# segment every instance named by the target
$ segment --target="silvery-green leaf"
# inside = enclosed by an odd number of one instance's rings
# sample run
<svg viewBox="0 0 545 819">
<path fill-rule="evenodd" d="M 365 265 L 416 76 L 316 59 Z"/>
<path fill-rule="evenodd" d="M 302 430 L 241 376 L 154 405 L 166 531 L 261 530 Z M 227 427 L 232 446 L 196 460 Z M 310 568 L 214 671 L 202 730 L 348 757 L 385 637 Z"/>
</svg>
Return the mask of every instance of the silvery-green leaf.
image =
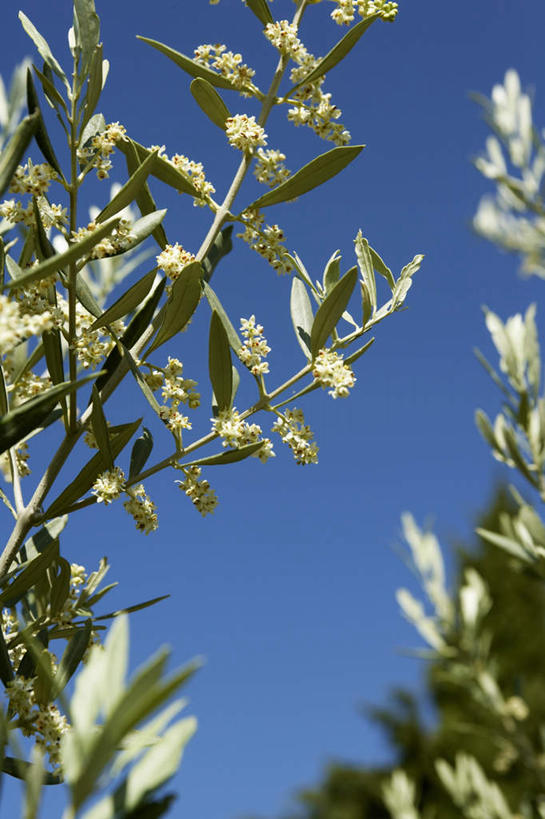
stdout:
<svg viewBox="0 0 545 819">
<path fill-rule="evenodd" d="M 191 92 L 198 105 L 208 118 L 218 127 L 224 131 L 226 127 L 226 119 L 231 116 L 229 110 L 218 93 L 208 80 L 198 77 L 193 80 L 190 85 Z"/>
<path fill-rule="evenodd" d="M 367 239 L 364 238 L 360 229 L 355 240 L 355 247 L 356 255 L 363 281 L 365 285 L 372 309 L 372 316 L 376 310 L 377 304 L 377 296 L 376 281 L 374 273 L 373 261 Z"/>
<path fill-rule="evenodd" d="M 77 631 L 69 641 L 62 656 L 54 677 L 51 695 L 52 699 L 56 699 L 78 668 L 83 657 L 88 648 L 91 636 L 91 631 L 92 623 L 90 619 L 85 624 L 84 628 Z"/>
<path fill-rule="evenodd" d="M 86 147 L 88 143 L 90 143 L 93 137 L 103 132 L 107 126 L 103 114 L 97 113 L 90 117 L 90 118 L 86 123 L 80 136 L 80 147 Z"/>
<path fill-rule="evenodd" d="M 206 256 L 202 259 L 202 264 L 204 272 L 204 281 L 209 282 L 214 271 L 217 265 L 221 259 L 231 252 L 233 246 L 231 237 L 233 230 L 233 225 L 229 225 L 221 230 L 216 237 Z"/>
<path fill-rule="evenodd" d="M 0 680 L 6 685 L 13 679 L 14 673 L 3 633 L 0 628 Z"/>
<path fill-rule="evenodd" d="M 149 607 L 170 597 L 170 595 L 166 594 L 120 609 L 92 618 L 96 622 L 116 618 L 129 613 L 133 613 Z"/>
<path fill-rule="evenodd" d="M 5 451 L 16 444 L 41 424 L 62 398 L 80 388 L 92 379 L 97 378 L 98 372 L 84 377 L 76 382 L 68 382 L 54 386 L 35 397 L 24 402 L 8 412 L 0 418 L 0 453 Z"/>
<path fill-rule="evenodd" d="M 303 263 L 299 256 L 294 251 L 293 255 L 287 254 L 288 257 L 294 266 L 295 272 L 300 279 L 307 284 L 316 299 L 316 295 L 312 289 L 312 282 L 310 276 Z"/>
<path fill-rule="evenodd" d="M 29 114 L 37 114 L 38 118 L 38 122 L 35 134 L 36 141 L 47 163 L 57 172 L 61 179 L 64 179 L 63 174 L 57 159 L 46 128 L 43 118 L 32 76 L 32 72 L 30 68 L 27 69 L 27 102 Z"/>
<path fill-rule="evenodd" d="M 112 775 L 117 776 L 144 750 L 156 744 L 161 734 L 172 720 L 186 707 L 187 703 L 186 699 L 180 698 L 161 710 L 158 715 L 148 721 L 140 728 L 135 730 L 126 736 L 123 742 L 123 748 L 112 764 Z"/>
<path fill-rule="evenodd" d="M 217 87 L 229 89 L 235 88 L 229 80 L 171 48 L 155 40 L 138 35 L 138 39 L 150 45 L 162 53 L 170 59 L 177 65 L 193 77 L 205 79 L 213 85 Z"/>
<path fill-rule="evenodd" d="M 134 222 L 131 226 L 130 231 L 131 236 L 130 243 L 116 255 L 121 255 L 127 251 L 132 250 L 140 244 L 149 236 L 154 233 L 163 220 L 166 213 L 166 209 L 161 209 L 147 214 Z"/>
<path fill-rule="evenodd" d="M 112 323 L 134 311 L 137 307 L 141 305 L 147 297 L 152 287 L 156 277 L 156 268 L 149 272 L 134 284 L 123 294 L 91 325 L 90 330 L 94 330 Z"/>
<path fill-rule="evenodd" d="M 377 252 L 373 248 L 369 246 L 369 250 L 374 269 L 385 278 L 392 291 L 395 285 L 395 280 L 391 270 L 387 266 Z"/>
<path fill-rule="evenodd" d="M 8 586 L 4 588 L 0 594 L 0 605 L 7 607 L 13 607 L 26 594 L 28 590 L 43 578 L 47 569 L 59 556 L 59 550 L 58 541 L 54 540 L 43 551 L 24 568 Z"/>
<path fill-rule="evenodd" d="M 100 223 L 122 210 L 133 202 L 145 183 L 148 176 L 153 170 L 157 157 L 157 151 L 153 151 L 140 165 L 112 199 L 102 210 L 97 216 L 95 221 Z"/>
<path fill-rule="evenodd" d="M 0 197 L 5 192 L 11 182 L 14 174 L 38 127 L 39 121 L 39 115 L 35 113 L 24 118 L 17 127 L 6 147 L 2 151 L 0 155 Z"/>
<path fill-rule="evenodd" d="M 531 555 L 514 540 L 498 533 L 478 527 L 475 531 L 483 539 L 504 550 L 527 563 L 533 563 Z"/>
<path fill-rule="evenodd" d="M 27 16 L 20 10 L 18 17 L 26 33 L 33 41 L 42 58 L 52 71 L 56 73 L 59 78 L 63 81 L 67 88 L 69 88 L 68 81 L 64 72 L 52 53 L 50 48 L 46 41 L 34 26 Z"/>
<path fill-rule="evenodd" d="M 108 470 L 112 470 L 114 465 L 107 422 L 104 413 L 99 393 L 95 384 L 92 389 L 92 406 L 91 423 L 93 432 L 99 451 L 102 455 Z"/>
<path fill-rule="evenodd" d="M 167 160 L 162 157 L 158 156 L 153 171 L 152 175 L 161 181 L 179 191 L 190 195 L 194 197 L 199 197 L 200 193 L 193 185 L 186 176 Z M 136 151 L 139 161 L 142 162 L 153 152 L 133 140 L 128 141 L 120 140 L 115 146 L 126 155 L 131 151 L 131 143 Z"/>
<path fill-rule="evenodd" d="M 52 81 L 48 76 L 37 69 L 36 66 L 32 66 L 41 83 L 44 94 L 50 106 L 55 108 L 59 116 L 62 112 L 67 113 L 67 106 L 62 96 L 57 89 Z"/>
<path fill-rule="evenodd" d="M 79 274 L 76 279 L 76 295 L 78 300 L 89 313 L 97 318 L 102 315 L 102 311 L 91 292 L 90 288 L 84 278 Z"/>
<path fill-rule="evenodd" d="M 95 49 L 99 42 L 100 34 L 100 21 L 95 9 L 94 0 L 74 0 L 74 27 L 77 43 L 81 51 L 80 76 L 84 77 L 86 76 L 92 60 Z"/>
<path fill-rule="evenodd" d="M 136 194 L 136 202 L 143 216 L 153 212 L 157 210 L 156 204 L 150 191 L 147 180 Z M 129 139 L 125 144 L 126 148 L 125 155 L 128 173 L 132 175 L 142 163 L 139 159 L 134 143 Z M 159 224 L 152 234 L 162 251 L 168 243 L 166 234 L 162 224 Z"/>
<path fill-rule="evenodd" d="M 310 301 L 306 287 L 299 278 L 294 277 L 292 283 L 290 303 L 290 309 L 293 326 L 299 344 L 303 352 L 308 359 L 312 358 L 311 349 L 311 335 L 314 318 Z"/>
<path fill-rule="evenodd" d="M 148 351 L 148 354 L 182 330 L 193 315 L 199 303 L 201 295 L 202 266 L 199 262 L 194 261 L 185 266 L 179 276 L 173 284 L 169 299 L 165 307 L 164 317 L 156 337 Z"/>
<path fill-rule="evenodd" d="M 63 356 L 61 344 L 60 333 L 58 329 L 46 330 L 42 335 L 42 340 L 48 371 L 54 385 L 63 383 L 65 379 L 64 375 Z"/>
<path fill-rule="evenodd" d="M 263 195 L 253 202 L 248 208 L 260 208 L 277 204 L 294 199 L 304 194 L 327 181 L 339 173 L 358 156 L 364 146 L 345 146 L 337 147 L 325 153 L 320 155 L 304 166 L 284 182 Z"/>
<path fill-rule="evenodd" d="M 319 350 L 323 348 L 346 308 L 358 279 L 358 269 L 354 266 L 337 282 L 318 309 L 313 324 L 311 334 L 311 347 L 312 357 L 316 356 Z"/>
<path fill-rule="evenodd" d="M 80 125 L 80 134 L 84 131 L 85 127 L 96 109 L 102 91 L 104 79 L 103 51 L 102 44 L 98 44 L 95 48 L 93 52 L 89 69 L 89 76 L 85 96 L 81 106 L 83 113 Z"/>
<path fill-rule="evenodd" d="M 5 755 L 2 766 L 2 771 L 13 777 L 27 781 L 26 780 L 30 773 L 33 763 L 20 759 L 15 758 Z M 61 784 L 62 780 L 60 776 L 46 772 L 44 775 L 44 785 L 56 785 Z"/>
<path fill-rule="evenodd" d="M 262 23 L 265 27 L 269 23 L 273 23 L 274 21 L 270 8 L 266 0 L 246 0 L 246 5 Z"/>
<path fill-rule="evenodd" d="M 49 576 L 54 569 L 54 576 L 52 580 L 49 603 L 49 611 L 51 618 L 57 617 L 63 608 L 70 592 L 71 570 L 70 564 L 66 559 L 59 557 L 49 571 Z"/>
<path fill-rule="evenodd" d="M 47 522 L 33 535 L 27 540 L 21 549 L 20 553 L 23 560 L 27 560 L 32 559 L 45 550 L 52 542 L 56 541 L 68 522 L 68 516 L 64 516 L 55 518 Z"/>
<path fill-rule="evenodd" d="M 219 411 L 230 408 L 231 402 L 233 382 L 232 377 L 232 368 L 229 341 L 222 322 L 217 312 L 213 310 L 211 318 L 209 336 L 209 371 L 210 379 Z"/>
<path fill-rule="evenodd" d="M 8 288 L 18 287 L 39 281 L 50 276 L 70 264 L 87 256 L 91 251 L 103 238 L 111 233 L 119 223 L 119 217 L 115 217 L 100 225 L 90 234 L 79 241 L 72 244 L 64 251 L 48 259 L 24 273 L 16 280 L 7 283 Z"/>
<path fill-rule="evenodd" d="M 166 279 L 162 278 L 154 289 L 142 307 L 131 320 L 127 328 L 120 341 L 129 351 L 141 337 L 150 324 L 153 318 L 157 307 L 166 286 Z M 97 389 L 102 390 L 104 386 L 110 377 L 115 371 L 121 362 L 121 354 L 117 346 L 112 349 L 105 362 L 103 368 L 104 374 L 97 379 Z"/>
<path fill-rule="evenodd" d="M 240 376 L 236 367 L 232 364 L 232 393 L 231 397 L 230 406 L 234 405 L 236 395 L 240 382 Z"/>
<path fill-rule="evenodd" d="M 153 438 L 151 432 L 144 426 L 141 434 L 136 440 L 133 446 L 130 459 L 129 480 L 141 472 L 150 455 L 153 448 Z"/>
<path fill-rule="evenodd" d="M 326 294 L 328 293 L 340 278 L 340 264 L 341 258 L 339 250 L 336 250 L 329 259 L 325 267 L 322 280 L 323 284 L 323 288 Z"/>
<path fill-rule="evenodd" d="M 223 452 L 186 463 L 182 464 L 183 467 L 196 466 L 210 466 L 231 464 L 245 459 L 257 452 L 263 445 L 262 441 L 251 443 L 236 449 L 229 449 Z"/>
<path fill-rule="evenodd" d="M 232 349 L 238 356 L 242 343 L 238 335 L 216 294 L 205 280 L 203 284 L 204 293 L 212 310 L 216 312 L 219 316 L 226 332 Z"/>
<path fill-rule="evenodd" d="M 344 362 L 348 365 L 351 365 L 365 353 L 375 341 L 375 338 L 373 337 L 364 345 L 356 351 L 345 358 Z"/>
<path fill-rule="evenodd" d="M 44 516 L 48 519 L 58 516 L 71 506 L 90 490 L 98 476 L 108 468 L 101 452 L 93 456 L 48 508 Z M 142 419 L 138 419 L 134 422 L 109 429 L 112 456 L 114 460 L 124 448 L 140 424 Z"/>
<path fill-rule="evenodd" d="M 2 367 L 0 365 L 0 416 L 4 415 L 8 412 L 9 406 L 8 397 L 4 375 Z"/>
<path fill-rule="evenodd" d="M 302 80 L 292 87 L 286 96 L 291 96 L 296 89 L 309 83 L 326 74 L 340 62 L 344 59 L 372 23 L 380 17 L 380 13 L 375 13 L 365 18 L 349 29 L 347 33 L 317 64 Z"/>
</svg>

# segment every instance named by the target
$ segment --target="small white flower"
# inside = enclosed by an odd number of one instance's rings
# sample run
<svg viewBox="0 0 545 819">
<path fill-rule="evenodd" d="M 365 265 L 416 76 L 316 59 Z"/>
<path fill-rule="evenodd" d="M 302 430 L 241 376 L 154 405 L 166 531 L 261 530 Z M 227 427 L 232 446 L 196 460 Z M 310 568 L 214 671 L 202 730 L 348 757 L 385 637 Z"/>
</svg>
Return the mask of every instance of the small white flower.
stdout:
<svg viewBox="0 0 545 819">
<path fill-rule="evenodd" d="M 264 130 L 256 121 L 254 116 L 248 116 L 245 114 L 236 114 L 226 120 L 226 134 L 231 145 L 236 148 L 242 151 L 247 152 L 251 151 L 261 145 L 266 145 L 266 134 Z"/>
</svg>

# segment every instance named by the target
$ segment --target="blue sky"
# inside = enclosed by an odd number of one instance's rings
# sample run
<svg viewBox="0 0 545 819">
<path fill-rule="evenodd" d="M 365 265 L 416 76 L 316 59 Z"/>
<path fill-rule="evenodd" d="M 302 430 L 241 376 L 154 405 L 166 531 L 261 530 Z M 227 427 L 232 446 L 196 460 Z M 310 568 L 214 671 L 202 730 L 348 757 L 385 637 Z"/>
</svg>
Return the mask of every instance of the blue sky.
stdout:
<svg viewBox="0 0 545 819">
<path fill-rule="evenodd" d="M 524 87 L 535 87 L 535 120 L 545 124 L 545 84 L 542 80 L 542 37 L 545 7 L 540 0 L 484 0 L 470 4 L 404 0 L 396 24 L 376 23 L 326 82 L 356 143 L 367 144 L 357 161 L 333 181 L 296 202 L 270 211 L 315 279 L 336 247 L 343 253 L 343 271 L 354 264 L 353 239 L 359 228 L 396 273 L 418 252 L 427 255 L 407 300 L 408 308 L 377 327 L 375 346 L 356 365 L 357 384 L 350 399 L 334 401 L 316 392 L 302 403 L 320 446 L 319 466 L 299 467 L 277 441 L 277 458 L 264 467 L 254 460 L 207 474 L 221 501 L 215 514 L 203 520 L 173 485 L 174 474 L 161 473 L 147 487 L 159 506 L 160 528 L 154 535 L 140 537 L 122 508 L 83 510 L 70 524 L 63 537 L 66 556 L 91 568 L 107 553 L 120 588 L 110 598 L 116 606 L 170 592 L 169 600 L 130 621 L 135 665 L 166 641 L 172 646 L 176 665 L 199 653 L 207 663 L 188 688 L 190 707 L 200 724 L 174 785 L 180 794 L 174 816 L 231 819 L 252 815 L 271 818 L 287 807 L 294 789 L 317 781 L 327 760 L 380 761 L 389 753 L 378 733 L 356 714 L 361 703 L 382 703 L 393 685 L 421 686 L 421 665 L 403 652 L 419 640 L 397 611 L 393 593 L 411 578 L 399 555 L 401 512 L 411 510 L 419 522 L 431 521 L 445 544 L 467 533 L 503 471 L 492 460 L 472 421 L 477 405 L 494 415 L 500 399 L 472 354 L 475 345 L 494 358 L 480 312 L 484 303 L 505 317 L 540 299 L 541 283 L 516 278 L 517 262 L 471 234 L 470 222 L 479 198 L 488 187 L 471 165 L 488 132 L 467 92 L 489 92 L 511 66 L 519 71 Z M 190 96 L 187 77 L 163 56 L 134 38 L 141 33 L 189 54 L 201 42 L 224 42 L 258 70 L 264 86 L 275 59 L 253 15 L 237 0 L 223 0 L 217 8 L 202 0 L 117 1 L 96 3 L 111 69 L 101 108 L 107 121 L 120 120 L 133 138 L 202 161 L 219 194 L 225 191 L 239 158 L 218 130 L 205 119 Z M 289 321 L 289 279 L 280 278 L 243 244 L 218 268 L 213 284 L 234 319 L 255 313 L 269 338 L 274 384 L 303 363 Z M 155 198 L 168 205 L 167 234 L 190 250 L 197 250 L 208 226 L 207 212 L 155 185 Z M 72 14 L 69 0 L 27 0 L 22 7 L 67 67 L 66 31 Z M 282 149 L 292 170 L 328 148 L 307 129 L 288 127 L 279 114 L 267 129 L 271 145 Z M 167 350 L 183 359 L 188 377 L 200 378 L 204 402 L 210 394 L 204 375 L 208 314 L 203 304 L 191 330 Z M 0 72 L 6 79 L 17 61 L 34 50 L 16 19 L 20 1 L 4 0 Z M 329 2 L 309 9 L 301 36 L 311 52 L 322 55 L 344 32 L 329 20 Z M 110 408 L 112 421 L 128 421 L 147 410 L 132 388 Z M 280 18 L 292 15 L 292 2 L 275 0 L 273 12 Z M 240 96 L 227 99 L 232 111 L 254 113 Z M 108 187 L 94 188 L 95 203 L 104 204 Z M 111 179 L 123 179 L 124 163 L 120 157 Z M 240 205 L 253 198 L 251 181 Z"/>
</svg>

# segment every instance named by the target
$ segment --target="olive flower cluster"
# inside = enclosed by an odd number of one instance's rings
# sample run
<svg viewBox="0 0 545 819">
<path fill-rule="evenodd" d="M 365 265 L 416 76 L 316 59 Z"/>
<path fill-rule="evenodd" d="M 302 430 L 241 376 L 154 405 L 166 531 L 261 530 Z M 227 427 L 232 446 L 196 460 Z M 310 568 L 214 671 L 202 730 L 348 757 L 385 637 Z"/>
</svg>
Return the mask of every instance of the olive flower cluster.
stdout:
<svg viewBox="0 0 545 819">
<path fill-rule="evenodd" d="M 200 467 L 195 466 L 189 467 L 181 467 L 185 475 L 185 481 L 176 481 L 179 487 L 191 500 L 196 509 L 200 512 L 203 517 L 213 512 L 218 504 L 218 500 L 214 490 L 210 486 L 207 480 L 199 480 L 202 471 Z"/>
<path fill-rule="evenodd" d="M 237 448 L 262 440 L 262 446 L 254 454 L 263 464 L 271 457 L 275 457 L 272 443 L 269 438 L 261 439 L 262 429 L 258 424 L 249 424 L 241 418 L 238 412 L 235 408 L 220 410 L 216 418 L 212 418 L 212 431 L 218 434 L 222 439 L 222 444 L 225 447 L 229 446 Z"/>
<path fill-rule="evenodd" d="M 349 389 L 353 387 L 356 380 L 355 376 L 350 366 L 344 363 L 342 356 L 337 353 L 327 349 L 321 349 L 317 355 L 313 367 L 313 374 L 315 378 L 324 388 L 329 386 L 334 388 L 328 391 L 333 398 L 342 397 L 347 397 L 349 393 Z"/>
<path fill-rule="evenodd" d="M 318 463 L 318 445 L 312 440 L 313 436 L 312 431 L 308 425 L 305 425 L 303 411 L 295 408 L 291 409 L 287 409 L 279 415 L 271 430 L 279 433 L 282 439 L 292 450 L 296 463 L 303 465 L 313 463 Z"/>
<path fill-rule="evenodd" d="M 226 46 L 222 44 L 203 44 L 194 50 L 194 58 L 196 62 L 219 73 L 226 79 L 244 96 L 253 96 L 258 90 L 252 81 L 255 71 L 243 62 L 241 54 L 228 51 Z"/>
<path fill-rule="evenodd" d="M 263 335 L 263 326 L 255 323 L 255 316 L 253 315 L 248 319 L 242 318 L 240 328 L 245 340 L 242 346 L 238 352 L 239 357 L 255 376 L 269 372 L 269 366 L 268 362 L 262 360 L 267 356 L 271 349 L 268 345 L 266 339 Z"/>
</svg>

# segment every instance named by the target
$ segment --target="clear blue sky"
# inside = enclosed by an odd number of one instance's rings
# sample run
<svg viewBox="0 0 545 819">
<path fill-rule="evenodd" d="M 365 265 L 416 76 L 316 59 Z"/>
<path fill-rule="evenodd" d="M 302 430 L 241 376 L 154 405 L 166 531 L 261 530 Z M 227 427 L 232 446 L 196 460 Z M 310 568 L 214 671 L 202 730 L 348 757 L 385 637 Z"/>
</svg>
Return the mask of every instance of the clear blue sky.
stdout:
<svg viewBox="0 0 545 819">
<path fill-rule="evenodd" d="M 382 703 L 392 685 L 420 685 L 421 666 L 401 651 L 419 640 L 397 611 L 393 592 L 411 579 L 397 553 L 400 513 L 410 509 L 420 522 L 431 518 L 444 543 L 467 533 L 501 473 L 473 426 L 476 405 L 494 414 L 500 400 L 471 353 L 476 345 L 493 357 L 481 315 L 484 302 L 505 318 L 541 296 L 541 283 L 516 279 L 516 262 L 472 235 L 469 224 L 485 184 L 470 164 L 487 133 L 468 91 L 489 92 L 511 66 L 518 69 L 524 86 L 535 87 L 535 121 L 545 124 L 545 85 L 542 50 L 545 8 L 540 0 L 481 0 L 477 3 L 439 3 L 435 0 L 402 0 L 396 24 L 376 23 L 327 83 L 355 141 L 368 145 L 347 172 L 293 205 L 278 206 L 271 214 L 287 231 L 289 248 L 296 250 L 316 278 L 334 249 L 342 249 L 345 270 L 353 264 L 353 239 L 359 227 L 396 272 L 419 251 L 427 256 L 407 300 L 409 308 L 379 326 L 374 347 L 358 364 L 356 389 L 346 402 L 315 393 L 303 404 L 320 446 L 319 466 L 300 468 L 277 443 L 277 458 L 264 467 L 254 460 L 208 475 L 221 500 L 215 515 L 202 520 L 164 473 L 147 486 L 159 506 L 160 528 L 155 535 L 140 536 L 121 508 L 83 510 L 64 533 L 66 555 L 92 569 L 104 553 L 111 559 L 111 578 L 121 582 L 111 601 L 118 606 L 169 592 L 171 599 L 131 621 L 135 665 L 164 642 L 172 644 L 177 665 L 199 653 L 208 660 L 187 691 L 200 724 L 174 785 L 181 794 L 173 815 L 192 819 L 235 819 L 253 814 L 271 818 L 287 807 L 294 788 L 316 782 L 327 760 L 379 761 L 389 753 L 378 734 L 356 714 L 360 703 Z M 204 0 L 98 1 L 104 48 L 112 66 L 101 108 L 107 121 L 120 120 L 138 142 L 161 144 L 203 162 L 219 193 L 224 190 L 239 158 L 201 113 L 189 93 L 187 77 L 165 58 L 134 38 L 140 33 L 189 53 L 201 42 L 225 42 L 266 78 L 274 59 L 252 14 L 237 0 L 224 0 L 215 8 Z M 288 315 L 289 279 L 280 279 L 243 245 L 216 271 L 215 286 L 234 318 L 255 312 L 273 348 L 272 367 L 279 379 L 301 360 Z M 169 238 L 195 251 L 206 232 L 208 216 L 185 199 L 155 186 L 156 198 L 170 205 L 166 224 Z M 67 66 L 66 32 L 71 16 L 70 0 L 25 0 L 22 7 Z M 327 147 L 307 129 L 290 129 L 278 121 L 268 128 L 273 146 L 283 149 L 293 170 Z M 4 0 L 0 70 L 5 79 L 21 56 L 34 53 L 16 18 L 20 0 Z M 309 9 L 302 36 L 310 51 L 323 54 L 343 32 L 329 20 L 330 3 Z M 191 332 L 169 351 L 183 359 L 189 378 L 203 370 L 208 315 L 204 304 Z M 129 398 L 111 405 L 112 420 L 131 420 L 146 410 L 132 390 Z M 291 16 L 293 2 L 274 0 L 275 16 Z M 233 111 L 244 112 L 244 99 L 228 99 Z M 123 178 L 124 162 L 119 158 L 112 178 Z"/>
</svg>

